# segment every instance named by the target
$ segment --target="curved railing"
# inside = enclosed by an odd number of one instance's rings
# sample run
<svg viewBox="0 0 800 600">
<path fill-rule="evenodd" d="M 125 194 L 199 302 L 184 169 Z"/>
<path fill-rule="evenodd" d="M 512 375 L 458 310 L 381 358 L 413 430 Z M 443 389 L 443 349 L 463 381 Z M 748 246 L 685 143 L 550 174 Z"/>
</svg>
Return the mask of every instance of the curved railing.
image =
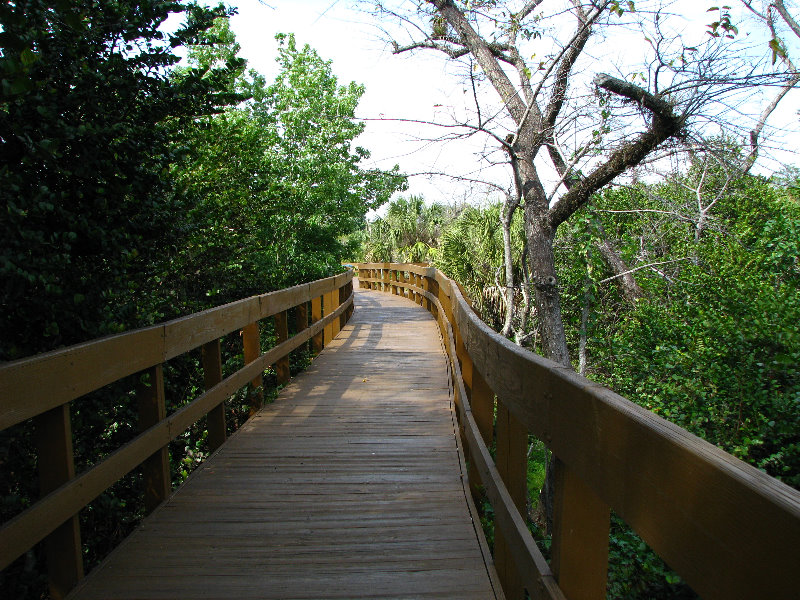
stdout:
<svg viewBox="0 0 800 600">
<path fill-rule="evenodd" d="M 310 340 L 315 351 L 321 350 L 337 333 L 352 313 L 352 270 L 337 276 L 253 297 L 161 324 L 0 365 L 0 431 L 32 418 L 37 432 L 39 476 L 42 498 L 0 528 L 0 570 L 36 544 L 45 539 L 52 597 L 63 597 L 83 575 L 81 543 L 77 516 L 80 510 L 124 476 L 142 464 L 145 484 L 145 503 L 148 513 L 166 498 L 171 491 L 167 444 L 207 414 L 208 442 L 213 451 L 226 440 L 224 401 L 249 382 L 260 387 L 262 372 L 274 363 L 279 384 L 289 380 L 289 353 Z M 75 476 L 69 406 L 72 400 L 136 373 L 147 373 L 148 384 L 137 391 L 141 434 L 86 471 Z M 165 361 L 201 347 L 206 392 L 170 415 L 166 416 L 162 365 Z M 242 333 L 245 366 L 223 380 L 219 338 L 240 329 Z M 259 321 L 274 316 L 278 344 L 264 353 L 260 347 Z M 288 338 L 287 311 L 294 308 L 297 324 L 295 336 Z M 310 303 L 311 325 L 307 320 Z"/>
<path fill-rule="evenodd" d="M 357 263 L 359 286 L 407 296 L 430 310 L 437 318 L 449 357 L 461 430 L 471 467 L 470 478 L 484 487 L 495 513 L 495 563 L 507 597 L 520 600 L 526 588 L 531 598 L 606 599 L 610 509 L 626 521 L 705 600 L 797 598 L 800 593 L 800 493 L 669 422 L 572 371 L 513 344 L 489 328 L 474 313 L 459 286 L 436 269 L 407 264 Z M 555 470 L 554 523 L 550 565 L 545 561 L 527 528 L 524 517 L 526 496 L 526 455 L 529 432 L 544 442 L 553 453 Z M 496 461 L 487 448 L 495 443 Z"/>
</svg>

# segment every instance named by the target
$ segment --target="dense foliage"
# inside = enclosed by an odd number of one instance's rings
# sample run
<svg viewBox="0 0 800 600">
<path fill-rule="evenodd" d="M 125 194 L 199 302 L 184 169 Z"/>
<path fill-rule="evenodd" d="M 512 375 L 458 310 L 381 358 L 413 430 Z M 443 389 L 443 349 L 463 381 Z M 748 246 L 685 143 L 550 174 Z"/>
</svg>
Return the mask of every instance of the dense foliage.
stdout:
<svg viewBox="0 0 800 600">
<path fill-rule="evenodd" d="M 222 7 L 211 9 L 166 0 L 54 2 L 26 1 L 0 5 L 0 169 L 4 210 L 0 220 L 0 362 L 182 315 L 250 295 L 334 274 L 352 253 L 344 238 L 364 225 L 366 212 L 384 203 L 405 181 L 398 173 L 361 168 L 369 153 L 353 143 L 364 127 L 353 116 L 364 87 L 354 84 L 339 86 L 329 64 L 308 47 L 298 49 L 291 35 L 281 37 L 278 79 L 270 86 L 260 74 L 247 71 Z M 80 473 L 137 435 L 136 375 L 71 403 L 76 470 Z M 86 567 L 90 568 L 128 533 L 143 513 L 140 476 L 135 471 L 96 499 L 80 515 Z M 0 433 L 0 519 L 5 522 L 38 498 L 32 423 L 24 423 Z M 41 598 L 46 569 L 37 547 L 0 575 L 0 597 Z M 198 356 L 186 355 L 164 365 L 168 414 L 197 395 L 203 386 Z M 202 420 L 170 444 L 173 483 L 180 483 L 208 452 Z M 226 404 L 228 429 L 235 429 L 247 416 L 253 390 L 243 390 Z M 242 365 L 241 339 L 233 333 L 221 341 L 225 375 Z M 172 13 L 184 13 L 186 23 L 173 34 L 162 33 L 161 26 Z M 262 323 L 262 344 L 273 343 L 272 324 Z M 275 381 L 267 374 L 263 393 L 268 399 Z M 186 47 L 187 60 L 179 65 L 180 47 Z M 301 352 L 292 365 L 304 364 Z"/>
<path fill-rule="evenodd" d="M 187 69 L 173 77 L 168 70 L 179 60 L 174 48 L 192 42 L 225 11 L 161 0 L 97 2 L 19 2 L 0 5 L 2 96 L 0 100 L 0 194 L 5 209 L 0 220 L 0 360 L 11 359 L 129 327 L 143 320 L 136 301 L 150 292 L 147 277 L 165 249 L 179 240 L 183 204 L 164 175 L 174 157 L 172 130 L 195 115 L 213 113 L 237 98 L 225 85 L 229 72 L 241 66 L 235 59 L 209 70 Z M 186 11 L 187 24 L 169 37 L 158 29 L 170 14 Z"/>
<path fill-rule="evenodd" d="M 800 209 L 797 173 L 790 170 L 772 180 L 739 174 L 718 156 L 697 154 L 690 165 L 653 183 L 612 188 L 596 196 L 589 206 L 560 228 L 556 243 L 556 255 L 570 352 L 587 376 L 800 490 L 800 261 Z M 499 331 L 503 323 L 503 249 L 499 203 L 464 209 L 446 224 L 431 256 L 434 264 L 465 285 L 486 321 Z M 609 598 L 693 598 L 693 592 L 619 519 L 614 516 L 610 544 Z M 528 328 L 518 342 L 538 351 L 537 320 L 525 288 L 524 244 L 518 220 L 511 227 L 515 278 L 515 319 Z M 529 470 L 532 527 L 540 534 L 536 501 L 544 477 L 542 443 L 532 437 Z M 636 278 L 633 291 L 608 263 L 608 247 Z M 723 143 L 723 150 L 736 156 L 736 150 Z M 388 231 L 385 240 L 399 235 Z"/>
</svg>

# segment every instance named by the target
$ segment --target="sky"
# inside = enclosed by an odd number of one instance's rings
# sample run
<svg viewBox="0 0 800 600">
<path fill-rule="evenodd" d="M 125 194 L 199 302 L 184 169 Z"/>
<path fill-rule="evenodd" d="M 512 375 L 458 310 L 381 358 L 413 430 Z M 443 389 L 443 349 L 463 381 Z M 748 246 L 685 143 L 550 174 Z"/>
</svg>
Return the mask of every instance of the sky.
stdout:
<svg viewBox="0 0 800 600">
<path fill-rule="evenodd" d="M 228 0 L 239 9 L 230 23 L 242 48 L 240 55 L 269 80 L 276 74 L 277 33 L 294 33 L 299 44 L 309 43 L 324 59 L 332 61 L 332 68 L 342 85 L 353 81 L 365 85 L 366 90 L 356 114 L 366 122 L 366 131 L 356 142 L 370 151 L 372 156 L 364 167 L 390 168 L 398 163 L 402 171 L 411 174 L 408 193 L 421 195 L 428 201 L 450 203 L 467 199 L 474 203 L 485 199 L 492 190 L 486 186 L 442 177 L 413 175 L 417 173 L 442 172 L 490 182 L 506 189 L 510 186 L 510 172 L 506 165 L 490 167 L 476 157 L 491 141 L 483 137 L 439 143 L 425 142 L 449 131 L 407 121 L 431 121 L 448 122 L 450 114 L 463 114 L 470 104 L 471 91 L 451 62 L 431 51 L 394 56 L 374 16 L 353 8 L 351 0 Z M 715 4 L 710 0 L 679 0 L 687 23 L 686 35 L 705 36 L 704 24 L 712 20 L 706 9 Z M 783 136 L 783 144 L 791 146 L 791 139 L 796 139 L 800 93 L 787 96 L 773 122 L 789 128 Z M 626 51 L 624 39 L 608 40 L 608 51 Z M 795 155 L 783 152 L 781 161 L 798 163 Z M 761 170 L 768 174 L 777 167 L 774 162 Z"/>
<path fill-rule="evenodd" d="M 397 163 L 405 173 L 450 172 L 464 174 L 478 167 L 471 150 L 480 149 L 461 142 L 431 145 L 420 141 L 420 137 L 434 138 L 441 134 L 439 129 L 389 119 L 431 121 L 463 102 L 463 86 L 458 86 L 451 66 L 444 61 L 415 56 L 394 56 L 370 15 L 351 9 L 347 0 L 301 0 L 297 1 L 269 0 L 267 4 L 252 0 L 235 1 L 239 13 L 231 19 L 231 25 L 242 48 L 240 55 L 248 60 L 249 65 L 270 78 L 276 75 L 277 33 L 294 33 L 299 44 L 309 43 L 325 60 L 332 60 L 332 68 L 341 85 L 353 81 L 365 85 L 366 90 L 356 114 L 366 122 L 366 131 L 356 142 L 371 151 L 368 167 L 390 168 Z M 410 179 L 408 194 L 418 194 L 430 201 L 450 202 L 463 199 L 464 194 L 483 195 L 483 187 L 461 185 L 447 178 L 417 176 Z M 501 166 L 496 173 L 475 173 L 475 178 L 490 178 L 506 186 L 508 175 Z"/>
</svg>

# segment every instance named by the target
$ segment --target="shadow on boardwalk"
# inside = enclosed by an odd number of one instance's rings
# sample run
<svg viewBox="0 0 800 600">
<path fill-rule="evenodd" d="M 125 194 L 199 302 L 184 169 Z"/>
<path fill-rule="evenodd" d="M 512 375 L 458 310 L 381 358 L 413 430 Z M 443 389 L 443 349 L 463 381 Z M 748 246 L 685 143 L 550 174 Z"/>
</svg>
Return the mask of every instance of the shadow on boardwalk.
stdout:
<svg viewBox="0 0 800 600">
<path fill-rule="evenodd" d="M 488 599 L 496 596 L 466 497 L 456 439 L 446 361 L 433 317 L 409 300 L 377 292 L 358 291 L 353 319 L 307 370 L 292 381 L 273 404 L 266 406 L 190 477 L 188 481 L 75 590 L 69 598 L 382 598 L 431 598 Z"/>
</svg>

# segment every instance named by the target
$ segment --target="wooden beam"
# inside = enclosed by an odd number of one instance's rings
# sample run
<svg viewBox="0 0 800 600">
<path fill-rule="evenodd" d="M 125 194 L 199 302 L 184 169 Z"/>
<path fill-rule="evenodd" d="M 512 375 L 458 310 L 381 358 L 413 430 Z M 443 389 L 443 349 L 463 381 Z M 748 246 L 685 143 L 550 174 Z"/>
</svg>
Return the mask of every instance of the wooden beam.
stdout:
<svg viewBox="0 0 800 600">
<path fill-rule="evenodd" d="M 274 315 L 277 343 L 279 344 L 288 340 L 288 320 L 286 311 L 282 311 Z M 280 385 L 288 383 L 290 376 L 290 370 L 289 357 L 288 354 L 278 359 L 275 365 L 277 382 Z"/>
<path fill-rule="evenodd" d="M 497 403 L 496 464 L 500 475 L 519 513 L 524 516 L 527 509 L 527 431 L 498 397 Z M 502 531 L 495 529 L 495 563 L 506 597 L 510 600 L 524 600 L 524 581 L 517 569 Z"/>
<path fill-rule="evenodd" d="M 245 326 L 242 330 L 243 347 L 244 357 L 244 364 L 246 365 L 258 359 L 261 354 L 260 333 L 258 321 L 256 321 Z M 260 373 L 250 381 L 249 406 L 249 418 L 259 411 L 263 403 L 263 375 Z"/>
<path fill-rule="evenodd" d="M 204 389 L 208 391 L 223 380 L 220 340 L 217 339 L 202 345 L 201 358 L 204 377 Z M 207 416 L 207 424 L 209 449 L 213 452 L 225 442 L 227 435 L 224 401 L 211 410 Z"/>
<path fill-rule="evenodd" d="M 553 532 L 551 558 L 551 567 L 561 589 L 570 600 L 605 600 L 608 565 L 610 522 L 610 509 L 580 478 L 554 456 L 553 462 L 555 491 L 554 496 Z"/>
<path fill-rule="evenodd" d="M 321 320 L 323 316 L 322 311 L 322 306 L 323 296 L 311 298 L 311 318 L 313 324 Z M 323 348 L 323 332 L 312 336 L 312 351 L 316 356 Z"/>
<path fill-rule="evenodd" d="M 35 421 L 35 431 L 38 450 L 38 458 L 40 493 L 45 496 L 62 485 L 75 477 L 71 425 L 68 403 L 39 415 Z M 78 514 L 73 514 L 45 539 L 45 552 L 49 577 L 50 597 L 60 600 L 65 597 L 84 575 Z"/>
</svg>

